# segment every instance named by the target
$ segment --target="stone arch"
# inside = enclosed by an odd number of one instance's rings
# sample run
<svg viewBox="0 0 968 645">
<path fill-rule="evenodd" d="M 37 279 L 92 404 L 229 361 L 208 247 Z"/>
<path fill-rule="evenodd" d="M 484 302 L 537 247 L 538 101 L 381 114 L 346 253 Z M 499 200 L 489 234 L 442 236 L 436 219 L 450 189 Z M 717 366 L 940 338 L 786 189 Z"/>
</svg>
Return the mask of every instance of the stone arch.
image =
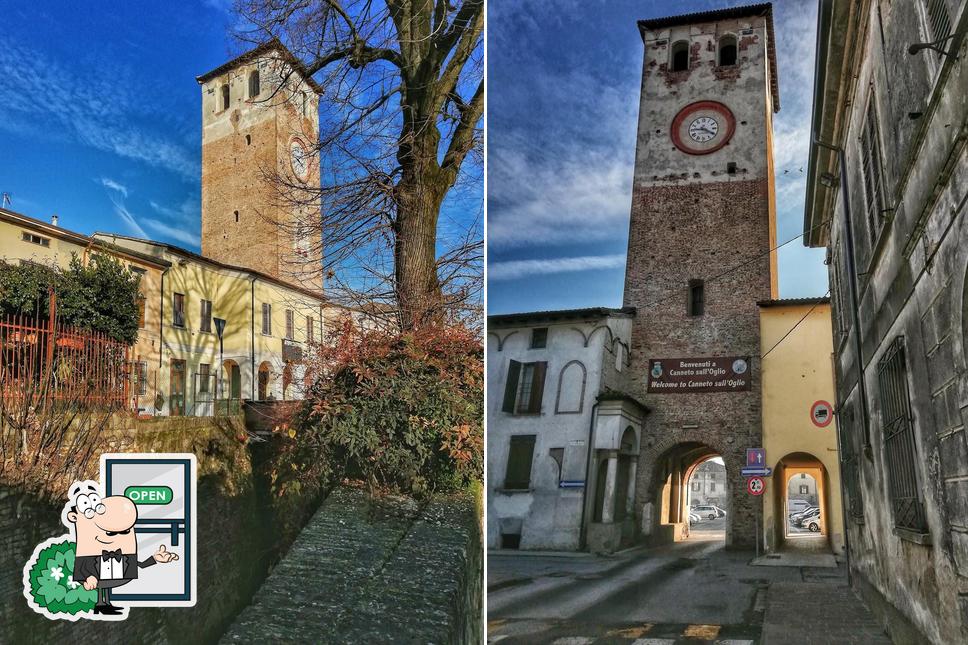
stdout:
<svg viewBox="0 0 968 645">
<path fill-rule="evenodd" d="M 826 541 L 829 545 L 831 534 L 831 501 L 829 475 L 824 465 L 814 454 L 799 451 L 786 454 L 776 462 L 768 489 L 772 491 L 773 521 L 771 526 L 767 527 L 767 547 L 772 550 L 781 548 L 786 544 L 793 546 L 795 540 L 811 539 L 815 544 L 818 540 Z M 791 496 L 790 487 L 799 483 L 802 474 L 804 482 L 808 482 L 808 478 L 812 478 L 816 485 L 815 500 L 817 505 L 821 510 L 816 532 L 811 531 L 809 525 L 799 527 L 792 525 L 789 515 L 797 509 L 791 507 L 791 497 L 801 497 L 797 495 Z M 809 498 L 810 492 L 804 497 Z"/>
<path fill-rule="evenodd" d="M 683 514 L 685 497 L 682 487 L 687 478 L 700 463 L 711 457 L 720 456 L 726 468 L 726 486 L 729 505 L 725 526 L 727 547 L 753 547 L 756 533 L 754 523 L 757 507 L 743 487 L 740 472 L 745 463 L 745 446 L 741 447 L 727 437 L 717 437 L 699 427 L 691 428 L 677 428 L 672 432 L 650 433 L 648 428 L 643 429 L 636 487 L 635 506 L 637 528 L 647 541 L 660 544 L 687 538 L 688 516 Z M 674 483 L 678 486 L 678 491 L 665 487 Z M 669 481 L 672 474 L 677 476 L 677 482 Z"/>
<path fill-rule="evenodd" d="M 555 408 L 555 414 L 580 414 L 583 410 L 587 376 L 587 371 L 583 363 L 578 360 L 573 360 L 563 366 L 559 374 Z"/>
<path fill-rule="evenodd" d="M 669 70 L 673 72 L 686 71 L 689 69 L 690 48 L 688 40 L 679 40 L 672 44 L 670 49 Z"/>
<path fill-rule="evenodd" d="M 271 393 L 270 385 L 271 381 L 272 371 L 270 363 L 267 361 L 263 361 L 258 368 L 258 381 L 257 400 L 267 400 Z"/>
<path fill-rule="evenodd" d="M 737 64 L 738 60 L 738 41 L 734 34 L 728 33 L 721 36 L 718 41 L 717 52 L 717 66 L 732 66 Z"/>
</svg>

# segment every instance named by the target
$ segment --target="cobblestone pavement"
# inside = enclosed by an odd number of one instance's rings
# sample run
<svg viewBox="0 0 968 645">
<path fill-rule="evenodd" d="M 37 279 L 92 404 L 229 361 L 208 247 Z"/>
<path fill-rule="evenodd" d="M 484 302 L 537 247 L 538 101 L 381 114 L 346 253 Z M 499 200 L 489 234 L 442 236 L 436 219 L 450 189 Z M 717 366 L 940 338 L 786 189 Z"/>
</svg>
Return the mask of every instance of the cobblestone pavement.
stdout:
<svg viewBox="0 0 968 645">
<path fill-rule="evenodd" d="M 720 539 L 696 535 L 686 542 L 650 549 L 639 549 L 612 556 L 557 557 L 547 554 L 538 556 L 491 552 L 488 565 L 488 642 L 509 645 L 548 643 L 555 645 L 629 644 L 649 645 L 714 643 L 718 645 L 804 643 L 889 643 L 845 583 L 842 569 L 749 566 L 753 552 L 726 551 Z M 833 631 L 828 628 L 830 619 L 838 622 Z M 774 592 L 782 594 L 774 601 Z"/>
<path fill-rule="evenodd" d="M 836 578 L 819 581 L 807 581 L 795 583 L 774 583 L 768 590 L 762 637 L 762 645 L 806 645 L 835 643 L 840 644 L 888 645 L 892 642 L 885 634 L 882 627 L 874 621 L 863 603 L 847 585 L 841 571 Z"/>
</svg>

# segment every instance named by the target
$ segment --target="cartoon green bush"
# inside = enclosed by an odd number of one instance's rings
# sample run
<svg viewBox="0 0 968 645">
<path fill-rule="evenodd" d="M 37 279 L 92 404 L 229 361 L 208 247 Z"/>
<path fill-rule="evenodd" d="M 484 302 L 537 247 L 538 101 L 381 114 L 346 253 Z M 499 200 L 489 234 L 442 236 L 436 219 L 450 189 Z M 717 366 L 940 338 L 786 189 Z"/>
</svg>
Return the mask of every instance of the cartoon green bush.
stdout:
<svg viewBox="0 0 968 645">
<path fill-rule="evenodd" d="M 78 613 L 92 610 L 97 600 L 97 590 L 85 590 L 81 584 L 73 580 L 73 571 L 75 559 L 75 543 L 67 540 L 52 544 L 41 550 L 30 568 L 29 577 L 30 592 L 36 604 L 52 613 L 64 613 L 73 615 Z"/>
</svg>

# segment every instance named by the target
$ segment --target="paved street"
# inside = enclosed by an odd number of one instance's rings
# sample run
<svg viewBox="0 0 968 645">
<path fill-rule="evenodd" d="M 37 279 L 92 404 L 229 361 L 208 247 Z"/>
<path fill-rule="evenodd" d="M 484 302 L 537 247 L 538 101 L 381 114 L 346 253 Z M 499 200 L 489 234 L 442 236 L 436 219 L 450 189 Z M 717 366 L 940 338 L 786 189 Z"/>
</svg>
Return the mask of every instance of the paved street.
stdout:
<svg viewBox="0 0 968 645">
<path fill-rule="evenodd" d="M 815 619 L 823 622 L 821 617 L 827 593 L 836 593 L 844 626 L 876 640 L 877 631 L 859 601 L 844 587 L 842 569 L 814 569 L 808 567 L 761 567 L 748 565 L 754 553 L 724 550 L 721 533 L 696 534 L 689 541 L 654 549 L 635 549 L 614 556 L 491 553 L 488 558 L 488 643 L 553 643 L 557 645 L 586 645 L 591 643 L 636 643 L 637 645 L 659 645 L 668 643 L 807 643 L 814 634 L 818 638 Z M 769 588 L 782 589 L 785 599 L 790 591 L 811 584 L 811 604 L 802 595 L 794 603 L 773 601 Z M 800 601 L 818 615 L 796 613 Z M 778 624 L 772 626 L 766 614 L 769 605 Z M 767 642 L 765 632 L 773 635 Z"/>
</svg>

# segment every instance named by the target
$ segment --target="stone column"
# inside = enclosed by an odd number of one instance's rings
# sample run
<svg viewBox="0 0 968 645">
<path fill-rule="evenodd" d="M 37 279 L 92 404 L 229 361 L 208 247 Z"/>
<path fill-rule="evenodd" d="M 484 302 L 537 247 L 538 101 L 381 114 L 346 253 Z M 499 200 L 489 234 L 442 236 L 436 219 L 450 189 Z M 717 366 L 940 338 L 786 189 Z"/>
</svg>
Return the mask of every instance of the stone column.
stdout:
<svg viewBox="0 0 968 645">
<path fill-rule="evenodd" d="M 638 461 L 636 457 L 630 458 L 629 471 L 629 477 L 626 501 L 626 517 L 630 518 L 634 517 L 635 486 L 637 471 L 637 467 Z"/>
<path fill-rule="evenodd" d="M 617 470 L 617 451 L 608 451 L 608 457 L 607 470 L 603 502 L 602 519 L 602 523 L 609 524 L 614 522 L 615 501 Z"/>
</svg>

